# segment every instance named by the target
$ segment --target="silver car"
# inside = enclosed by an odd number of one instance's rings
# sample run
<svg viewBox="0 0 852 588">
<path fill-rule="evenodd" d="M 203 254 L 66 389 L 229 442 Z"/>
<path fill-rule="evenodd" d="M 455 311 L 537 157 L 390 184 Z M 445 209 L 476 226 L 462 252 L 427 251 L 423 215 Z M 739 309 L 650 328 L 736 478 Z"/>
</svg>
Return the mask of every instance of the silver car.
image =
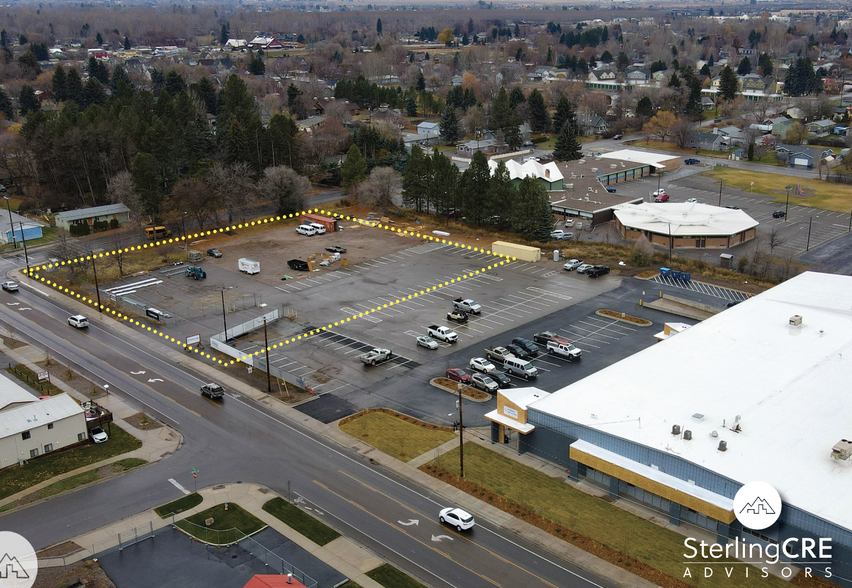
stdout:
<svg viewBox="0 0 852 588">
<path fill-rule="evenodd" d="M 471 375 L 472 384 L 473 386 L 483 391 L 491 393 L 495 392 L 499 389 L 499 385 L 489 376 L 481 373 L 475 373 Z"/>
<path fill-rule="evenodd" d="M 18 284 L 13 281 L 3 281 L 2 284 L 2 290 L 9 292 L 17 292 L 19 288 Z"/>
<path fill-rule="evenodd" d="M 438 348 L 438 344 L 435 340 L 430 337 L 426 336 L 417 337 L 417 345 L 424 347 L 428 349 L 433 350 Z"/>
<path fill-rule="evenodd" d="M 586 271 L 594 267 L 594 264 L 589 264 L 583 263 L 576 268 L 576 272 L 580 274 L 586 273 Z"/>
</svg>

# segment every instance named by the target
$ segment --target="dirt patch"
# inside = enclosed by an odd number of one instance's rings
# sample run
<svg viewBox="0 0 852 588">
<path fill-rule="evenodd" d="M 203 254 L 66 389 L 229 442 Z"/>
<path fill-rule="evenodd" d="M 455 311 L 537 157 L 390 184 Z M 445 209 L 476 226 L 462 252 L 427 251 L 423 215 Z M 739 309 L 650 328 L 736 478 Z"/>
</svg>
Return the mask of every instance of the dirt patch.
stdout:
<svg viewBox="0 0 852 588">
<path fill-rule="evenodd" d="M 67 367 L 57 362 L 55 359 L 48 357 L 45 361 L 39 362 L 36 365 L 49 372 L 51 382 L 61 381 L 82 394 L 91 399 L 95 399 L 105 395 L 105 392 L 103 388 L 94 384 L 89 380 Z"/>
<path fill-rule="evenodd" d="M 651 326 L 653 323 L 649 320 L 636 317 L 620 312 L 604 309 L 596 311 L 596 315 L 603 316 L 631 324 L 635 326 L 644 327 Z"/>
<path fill-rule="evenodd" d="M 659 272 L 655 270 L 646 270 L 648 271 L 643 271 L 633 276 L 639 279 L 645 279 L 645 280 L 653 278 L 659 274 Z"/>
<path fill-rule="evenodd" d="M 111 581 L 97 562 L 87 561 L 66 567 L 46 568 L 40 569 L 32 588 L 57 588 L 78 581 L 82 583 L 88 588 L 116 588 L 115 584 Z"/>
<path fill-rule="evenodd" d="M 132 426 L 140 430 L 154 430 L 162 427 L 162 425 L 149 417 L 142 412 L 139 412 L 123 419 L 123 420 Z"/>
<path fill-rule="evenodd" d="M 5 346 L 11 349 L 15 349 L 23 346 L 27 344 L 11 337 L 7 337 L 3 336 L 2 339 Z"/>
<path fill-rule="evenodd" d="M 57 557 L 61 557 L 75 553 L 83 549 L 81 546 L 72 541 L 67 541 L 39 551 L 35 554 L 40 558 Z"/>
<path fill-rule="evenodd" d="M 441 377 L 431 379 L 430 384 L 449 393 L 456 395 L 458 394 L 458 384 L 456 381 Z M 475 401 L 483 402 L 489 400 L 492 396 L 485 392 L 471 386 L 466 386 L 462 388 L 461 394 Z"/>
<path fill-rule="evenodd" d="M 344 425 L 366 414 L 376 412 L 380 412 L 400 419 L 408 423 L 423 427 L 423 428 L 448 432 L 454 432 L 452 428 L 428 423 L 389 409 L 383 408 L 373 408 L 364 410 L 344 418 L 339 421 L 338 426 Z"/>
<path fill-rule="evenodd" d="M 476 484 L 460 478 L 453 473 L 433 464 L 425 464 L 418 469 L 424 472 L 533 525 L 596 556 L 643 578 L 662 588 L 691 588 L 689 584 L 666 574 L 633 558 L 589 538 L 578 534 L 563 526 L 556 524 L 542 516 L 514 502 L 504 498 Z M 805 588 L 822 588 L 809 586 Z"/>
</svg>

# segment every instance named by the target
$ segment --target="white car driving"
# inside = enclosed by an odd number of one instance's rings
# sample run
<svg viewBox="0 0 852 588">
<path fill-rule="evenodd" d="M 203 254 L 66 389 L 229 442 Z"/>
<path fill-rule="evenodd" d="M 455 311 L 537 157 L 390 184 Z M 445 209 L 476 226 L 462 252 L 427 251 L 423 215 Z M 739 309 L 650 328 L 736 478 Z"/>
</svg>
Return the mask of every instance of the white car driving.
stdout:
<svg viewBox="0 0 852 588">
<path fill-rule="evenodd" d="M 430 337 L 426 336 L 418 336 L 417 339 L 417 345 L 424 347 L 428 349 L 433 350 L 438 348 L 438 344 L 435 340 Z"/>
<path fill-rule="evenodd" d="M 496 370 L 496 366 L 485 358 L 478 357 L 470 359 L 469 365 L 470 369 L 476 371 L 483 373 L 490 373 Z"/>
<path fill-rule="evenodd" d="M 441 510 L 439 514 L 439 522 L 455 527 L 457 531 L 467 530 L 472 528 L 475 524 L 473 516 L 465 511 L 459 508 L 448 507 Z"/>
</svg>

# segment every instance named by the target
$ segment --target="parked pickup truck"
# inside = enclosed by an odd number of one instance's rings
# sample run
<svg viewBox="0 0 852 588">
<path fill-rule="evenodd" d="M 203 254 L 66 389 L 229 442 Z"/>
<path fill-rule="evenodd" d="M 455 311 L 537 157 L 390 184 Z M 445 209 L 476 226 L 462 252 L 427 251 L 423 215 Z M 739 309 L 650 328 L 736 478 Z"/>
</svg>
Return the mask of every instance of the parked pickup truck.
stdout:
<svg viewBox="0 0 852 588">
<path fill-rule="evenodd" d="M 582 351 L 571 343 L 563 340 L 550 340 L 547 344 L 548 352 L 552 354 L 568 360 L 569 362 L 581 359 Z"/>
<path fill-rule="evenodd" d="M 390 359 L 393 357 L 390 349 L 374 348 L 369 352 L 361 356 L 360 359 L 364 364 L 374 366 Z"/>
<path fill-rule="evenodd" d="M 481 305 L 477 303 L 471 299 L 466 299 L 458 298 L 453 301 L 453 305 L 455 309 L 461 310 L 467 313 L 480 314 L 481 312 Z"/>
<path fill-rule="evenodd" d="M 458 334 L 448 327 L 435 325 L 430 325 L 427 330 L 428 335 L 436 339 L 449 343 L 455 343 L 458 339 Z"/>
<path fill-rule="evenodd" d="M 224 395 L 224 389 L 220 385 L 211 382 L 200 387 L 200 391 L 203 396 L 206 396 L 212 399 L 222 398 Z"/>
<path fill-rule="evenodd" d="M 487 357 L 490 359 L 498 362 L 498 365 L 502 365 L 505 359 L 516 357 L 511 353 L 504 347 L 486 347 L 484 350 Z"/>
<path fill-rule="evenodd" d="M 454 309 L 447 313 L 447 320 L 461 324 L 467 323 L 468 319 L 467 314 L 463 311 L 454 308 Z"/>
</svg>

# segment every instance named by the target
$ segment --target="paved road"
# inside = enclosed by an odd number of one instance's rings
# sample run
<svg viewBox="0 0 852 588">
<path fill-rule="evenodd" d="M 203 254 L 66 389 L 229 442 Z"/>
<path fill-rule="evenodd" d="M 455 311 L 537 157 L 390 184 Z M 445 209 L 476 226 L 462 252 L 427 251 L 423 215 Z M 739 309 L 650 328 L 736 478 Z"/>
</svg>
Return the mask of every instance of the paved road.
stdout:
<svg viewBox="0 0 852 588">
<path fill-rule="evenodd" d="M 231 393 L 220 405 L 202 397 L 195 391 L 205 378 L 163 356 L 156 345 L 140 345 L 113 332 L 108 324 L 93 320 L 88 332 L 78 332 L 64 324 L 69 312 L 24 284 L 18 295 L 0 294 L 0 319 L 22 338 L 51 349 L 51 354 L 99 383 L 108 382 L 115 391 L 175 427 L 186 438 L 182 449 L 168 459 L 117 478 L 1 517 L 3 528 L 24 534 L 39 549 L 181 496 L 169 478 L 192 488 L 191 468 L 199 468 L 201 484 L 248 481 L 264 484 L 285 496 L 288 489 L 324 512 L 330 524 L 431 586 L 471 587 L 499 585 L 544 586 L 612 586 L 606 582 L 482 520 L 471 534 L 459 534 L 436 523 L 436 515 L 443 502 L 438 497 L 331 444 L 295 423 L 285 421 L 261 405 Z M 410 519 L 419 519 L 419 525 L 403 526 Z M 431 536 L 450 536 L 436 543 Z M 6 302 L 25 303 L 10 308 Z M 147 382 L 158 377 L 164 382 Z"/>
</svg>

